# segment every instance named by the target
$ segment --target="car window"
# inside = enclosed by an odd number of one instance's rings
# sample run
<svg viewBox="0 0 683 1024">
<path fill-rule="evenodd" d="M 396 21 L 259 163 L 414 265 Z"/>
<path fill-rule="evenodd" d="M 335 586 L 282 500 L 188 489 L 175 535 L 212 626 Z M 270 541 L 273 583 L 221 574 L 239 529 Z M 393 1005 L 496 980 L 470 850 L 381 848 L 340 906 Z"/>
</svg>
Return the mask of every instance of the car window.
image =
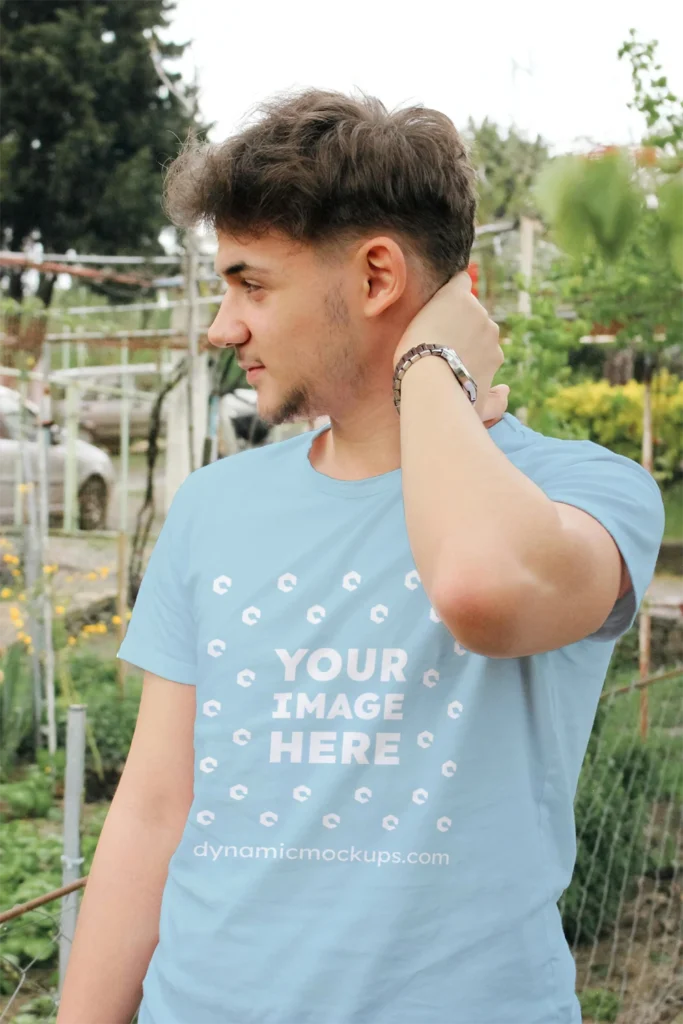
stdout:
<svg viewBox="0 0 683 1024">
<path fill-rule="evenodd" d="M 0 419 L 2 436 L 14 440 L 19 440 L 21 436 L 21 425 L 19 408 L 15 407 L 12 409 L 6 409 L 0 410 Z M 24 437 L 26 440 L 35 441 L 38 435 L 38 423 L 34 414 L 29 410 L 24 407 L 24 422 L 23 426 L 24 432 Z"/>
</svg>

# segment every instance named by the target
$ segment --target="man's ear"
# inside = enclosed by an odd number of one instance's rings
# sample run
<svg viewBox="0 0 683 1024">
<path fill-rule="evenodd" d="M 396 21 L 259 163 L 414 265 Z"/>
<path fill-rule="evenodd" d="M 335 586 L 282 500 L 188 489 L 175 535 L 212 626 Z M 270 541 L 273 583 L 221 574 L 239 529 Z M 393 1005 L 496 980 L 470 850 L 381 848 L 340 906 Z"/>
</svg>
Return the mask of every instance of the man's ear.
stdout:
<svg viewBox="0 0 683 1024">
<path fill-rule="evenodd" d="M 367 317 L 375 317 L 388 310 L 398 302 L 405 292 L 408 278 L 408 268 L 405 255 L 400 245 L 389 236 L 379 236 L 364 243 L 359 249 L 356 255 L 357 267 L 363 292 L 362 301 L 363 311 Z"/>
</svg>

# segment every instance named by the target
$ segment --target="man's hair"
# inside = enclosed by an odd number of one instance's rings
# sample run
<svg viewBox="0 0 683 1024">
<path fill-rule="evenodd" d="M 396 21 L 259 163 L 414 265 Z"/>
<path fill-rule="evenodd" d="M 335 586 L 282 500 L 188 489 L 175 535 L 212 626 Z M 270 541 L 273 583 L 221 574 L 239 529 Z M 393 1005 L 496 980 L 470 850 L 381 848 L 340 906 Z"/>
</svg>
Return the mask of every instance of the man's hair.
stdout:
<svg viewBox="0 0 683 1024">
<path fill-rule="evenodd" d="M 279 96 L 256 109 L 257 119 L 219 145 L 189 141 L 167 171 L 165 205 L 171 220 L 182 228 L 205 222 L 214 229 L 239 236 L 257 237 L 273 229 L 298 242 L 333 246 L 373 230 L 396 232 L 440 285 L 467 266 L 474 237 L 475 177 L 464 143 L 450 119 L 442 113 L 419 105 L 390 112 L 379 99 L 362 94 L 356 99 L 338 92 L 313 90 Z"/>
</svg>

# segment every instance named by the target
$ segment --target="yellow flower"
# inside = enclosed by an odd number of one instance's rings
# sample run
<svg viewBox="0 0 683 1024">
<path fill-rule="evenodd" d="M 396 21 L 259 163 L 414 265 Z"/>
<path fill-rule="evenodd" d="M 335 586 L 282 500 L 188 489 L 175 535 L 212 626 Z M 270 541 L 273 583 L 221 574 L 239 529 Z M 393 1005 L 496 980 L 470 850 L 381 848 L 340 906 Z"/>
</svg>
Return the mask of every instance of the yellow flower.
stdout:
<svg viewBox="0 0 683 1024">
<path fill-rule="evenodd" d="M 73 636 L 69 636 L 67 641 L 70 646 L 74 646 L 77 642 L 77 638 Z"/>
<path fill-rule="evenodd" d="M 103 633 L 107 633 L 107 627 L 106 623 L 102 622 L 99 625 L 99 631 Z"/>
<path fill-rule="evenodd" d="M 27 366 L 30 368 L 34 366 L 35 364 L 35 357 L 30 355 L 27 358 Z"/>
<path fill-rule="evenodd" d="M 96 573 L 93 571 L 90 572 L 86 574 L 86 579 L 90 580 L 94 580 L 98 578 Z"/>
<path fill-rule="evenodd" d="M 19 619 L 14 622 L 15 628 L 19 629 L 23 629 L 24 623 L 23 619 Z"/>
<path fill-rule="evenodd" d="M 100 569 L 100 574 L 102 578 L 107 578 L 110 572 L 110 568 L 106 566 L 105 566 Z"/>
<path fill-rule="evenodd" d="M 0 592 L 0 598 L 6 599 L 12 596 L 13 592 L 10 588 L 4 587 Z"/>
<path fill-rule="evenodd" d="M 17 578 L 21 576 L 21 571 L 17 569 L 13 569 L 11 573 L 13 577 Z"/>
<path fill-rule="evenodd" d="M 24 639 L 24 638 L 26 634 L 22 631 L 21 631 L 17 633 L 17 639 L 20 640 Z"/>
<path fill-rule="evenodd" d="M 3 555 L 3 561 L 8 564 L 15 564 L 15 556 L 11 554 L 7 553 Z"/>
<path fill-rule="evenodd" d="M 122 621 L 121 617 L 118 615 L 113 615 L 111 620 L 113 625 L 120 625 Z"/>
<path fill-rule="evenodd" d="M 127 610 L 126 615 L 126 620 L 130 620 L 131 618 L 132 613 L 131 610 Z"/>
<path fill-rule="evenodd" d="M 20 617 L 21 613 L 19 609 L 16 605 L 12 605 L 9 610 L 10 618 L 14 619 L 15 618 Z"/>
<path fill-rule="evenodd" d="M 64 606 L 58 605 L 56 605 L 54 610 L 56 615 L 60 615 L 64 614 L 65 609 Z"/>
<path fill-rule="evenodd" d="M 27 646 L 32 643 L 32 639 L 31 637 L 27 635 L 23 635 L 22 638 L 24 642 Z"/>
</svg>

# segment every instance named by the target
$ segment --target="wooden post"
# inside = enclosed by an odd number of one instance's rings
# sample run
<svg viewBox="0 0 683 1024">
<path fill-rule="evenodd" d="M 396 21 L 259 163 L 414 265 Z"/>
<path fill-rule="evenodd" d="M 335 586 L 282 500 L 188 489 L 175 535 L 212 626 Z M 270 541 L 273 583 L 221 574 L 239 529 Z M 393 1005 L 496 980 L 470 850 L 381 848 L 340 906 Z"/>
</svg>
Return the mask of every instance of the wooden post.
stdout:
<svg viewBox="0 0 683 1024">
<path fill-rule="evenodd" d="M 534 237 L 536 223 L 533 219 L 523 216 L 520 221 L 520 272 L 526 284 L 530 283 L 533 273 Z M 531 299 L 528 291 L 523 290 L 518 293 L 518 312 L 528 316 L 531 312 Z"/>
<path fill-rule="evenodd" d="M 649 677 L 650 669 L 651 637 L 651 618 L 648 604 L 646 599 L 642 605 L 639 617 L 639 677 L 641 681 Z M 648 688 L 643 686 L 640 690 L 640 706 L 639 725 L 640 737 L 643 742 L 647 739 L 648 729 Z"/>
</svg>

